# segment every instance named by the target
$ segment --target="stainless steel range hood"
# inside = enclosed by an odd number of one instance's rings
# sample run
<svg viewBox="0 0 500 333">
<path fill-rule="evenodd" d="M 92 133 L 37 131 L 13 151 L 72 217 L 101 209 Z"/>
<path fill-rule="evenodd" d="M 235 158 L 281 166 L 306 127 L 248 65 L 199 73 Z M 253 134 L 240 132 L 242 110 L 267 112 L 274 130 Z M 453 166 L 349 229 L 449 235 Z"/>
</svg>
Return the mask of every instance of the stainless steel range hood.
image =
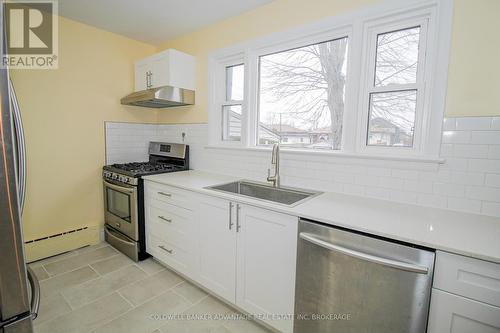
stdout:
<svg viewBox="0 0 500 333">
<path fill-rule="evenodd" d="M 192 90 L 185 89 L 169 86 L 161 86 L 163 87 L 154 88 L 136 92 L 130 94 L 121 99 L 121 104 L 153 108 L 164 108 L 181 106 L 194 105 L 195 99 L 195 92 Z"/>
</svg>

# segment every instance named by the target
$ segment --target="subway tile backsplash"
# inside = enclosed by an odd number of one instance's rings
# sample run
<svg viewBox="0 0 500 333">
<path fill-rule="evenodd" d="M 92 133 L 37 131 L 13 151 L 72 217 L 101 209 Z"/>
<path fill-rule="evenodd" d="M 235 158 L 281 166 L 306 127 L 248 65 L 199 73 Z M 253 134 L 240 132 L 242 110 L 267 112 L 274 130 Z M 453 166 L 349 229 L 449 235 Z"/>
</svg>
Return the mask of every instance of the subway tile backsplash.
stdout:
<svg viewBox="0 0 500 333">
<path fill-rule="evenodd" d="M 500 217 L 500 117 L 465 117 L 463 118 L 445 118 L 443 126 L 443 135 L 441 155 L 446 161 L 442 164 L 423 167 L 413 162 L 385 163 L 379 160 L 370 165 L 357 159 L 308 156 L 282 153 L 281 172 L 283 185 L 308 188 L 325 191 L 339 192 L 352 195 L 372 197 L 399 202 L 436 207 Z M 185 133 L 184 142 L 190 145 L 191 168 L 206 171 L 226 174 L 264 182 L 269 167 L 270 153 L 266 152 L 226 149 L 206 148 L 208 137 L 207 124 L 139 124 L 106 122 L 106 160 L 108 164 L 121 162 L 147 160 L 148 141 L 183 142 L 182 133 Z"/>
</svg>

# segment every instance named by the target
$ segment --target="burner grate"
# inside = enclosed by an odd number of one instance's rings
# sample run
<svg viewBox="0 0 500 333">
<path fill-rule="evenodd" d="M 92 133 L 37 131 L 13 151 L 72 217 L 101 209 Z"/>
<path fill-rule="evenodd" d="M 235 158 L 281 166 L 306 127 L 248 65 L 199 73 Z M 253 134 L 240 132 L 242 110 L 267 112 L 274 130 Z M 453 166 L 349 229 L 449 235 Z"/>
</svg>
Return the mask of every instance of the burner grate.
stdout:
<svg viewBox="0 0 500 333">
<path fill-rule="evenodd" d="M 118 164 L 113 164 L 112 167 L 135 174 L 141 174 L 150 172 L 163 171 L 171 171 L 175 170 L 180 169 L 180 167 L 169 163 L 153 162 L 134 162 L 130 163 Z"/>
</svg>

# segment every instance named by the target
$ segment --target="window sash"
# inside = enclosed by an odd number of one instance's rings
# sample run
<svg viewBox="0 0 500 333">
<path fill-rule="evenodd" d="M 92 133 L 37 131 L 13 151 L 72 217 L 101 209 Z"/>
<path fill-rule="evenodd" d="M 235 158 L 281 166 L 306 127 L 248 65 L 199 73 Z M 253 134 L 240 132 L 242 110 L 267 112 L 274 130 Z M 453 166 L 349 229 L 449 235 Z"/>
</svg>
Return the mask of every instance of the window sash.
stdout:
<svg viewBox="0 0 500 333">
<path fill-rule="evenodd" d="M 299 38 L 294 38 L 288 41 L 263 47 L 257 48 L 248 52 L 248 69 L 249 85 L 250 89 L 249 94 L 248 108 L 253 111 L 248 114 L 249 141 L 252 147 L 262 147 L 259 143 L 258 123 L 260 118 L 259 98 L 260 84 L 260 67 L 259 62 L 261 57 L 268 55 L 287 51 L 308 46 L 344 38 L 348 38 L 349 48 L 346 60 L 346 72 L 349 77 L 352 65 L 352 47 L 351 42 L 353 34 L 353 25 L 324 29 L 324 32 L 306 36 Z M 351 102 L 347 101 L 350 96 L 354 94 L 352 80 L 347 80 L 345 86 L 344 119 L 342 128 L 345 128 L 345 114 L 348 107 L 351 108 Z M 348 140 L 343 129 L 341 142 L 343 146 L 345 140 Z M 325 149 L 315 149 L 305 148 L 309 151 L 325 151 Z"/>
<path fill-rule="evenodd" d="M 428 76 L 428 69 L 426 65 L 427 42 L 428 24 L 428 16 L 422 18 L 397 20 L 393 18 L 389 19 L 391 21 L 383 21 L 376 25 L 365 27 L 364 36 L 365 44 L 362 57 L 365 64 L 364 70 L 365 74 L 361 80 L 361 86 L 364 87 L 360 96 L 360 106 L 357 144 L 355 150 L 363 154 L 420 155 L 424 153 L 425 138 L 426 134 L 424 128 L 424 119 L 428 110 L 427 104 L 425 100 L 429 94 L 426 90 L 425 82 Z M 371 95 L 377 93 L 388 93 L 409 90 L 416 90 L 416 104 L 413 137 L 413 143 L 411 147 L 380 146 L 376 145 L 368 145 L 369 128 L 370 106 Z M 375 86 L 375 80 L 377 49 L 377 39 L 378 35 L 407 29 L 420 26 L 418 58 L 416 81 L 415 83 L 400 84 L 391 84 L 384 86 Z"/>
<path fill-rule="evenodd" d="M 372 85 L 374 87 L 382 87 L 387 85 L 376 86 L 377 63 L 379 56 L 378 52 L 379 50 L 378 40 L 379 36 L 398 32 L 412 29 L 419 28 L 419 48 L 417 56 L 417 68 L 415 78 L 415 83 L 406 83 L 409 84 L 414 84 L 418 83 L 418 75 L 420 71 L 420 48 L 421 42 L 420 44 L 422 33 L 423 27 L 419 24 L 414 26 L 408 26 L 404 28 L 395 30 L 388 31 L 378 32 L 374 34 L 374 53 L 375 55 L 373 72 Z M 392 83 L 388 85 L 398 86 L 405 84 L 403 83 Z"/>
<path fill-rule="evenodd" d="M 239 101 L 233 101 L 222 103 L 220 107 L 221 117 L 221 140 L 224 142 L 241 142 L 243 135 L 243 128 L 244 126 L 242 117 L 243 115 L 243 100 Z M 240 106 L 241 108 L 240 129 L 240 137 L 238 138 L 231 135 L 231 121 L 228 116 L 228 113 L 225 113 L 224 110 L 225 107 L 229 107 L 231 106 Z"/>
<path fill-rule="evenodd" d="M 246 108 L 245 103 L 247 99 L 247 67 L 245 61 L 244 52 L 238 51 L 222 57 L 216 60 L 214 59 L 209 60 L 209 99 L 212 101 L 209 106 L 213 112 L 209 112 L 209 124 L 213 124 L 209 128 L 209 144 L 226 146 L 243 147 L 246 145 Z M 228 67 L 238 66 L 239 65 L 244 65 L 243 100 L 227 100 L 228 93 L 227 78 L 227 73 L 226 71 Z M 223 106 L 241 105 L 241 126 L 241 136 L 239 140 L 234 140 L 230 138 L 223 114 Z"/>
<path fill-rule="evenodd" d="M 259 143 L 259 126 L 261 115 L 260 103 L 261 73 L 260 74 L 262 57 L 320 44 L 337 41 L 337 40 L 346 39 L 348 44 L 348 48 L 346 52 L 346 57 L 345 61 L 346 65 L 346 82 L 344 88 L 345 93 L 344 100 L 344 116 L 347 109 L 346 103 L 347 99 L 347 96 L 351 94 L 349 75 L 351 60 L 351 44 L 352 28 L 344 29 L 336 29 L 332 30 L 327 33 L 319 35 L 314 38 L 305 38 L 290 44 L 275 46 L 268 48 L 262 49 L 252 55 L 254 58 L 257 65 L 256 75 L 258 84 L 256 90 L 257 97 L 256 109 L 254 122 L 255 130 L 251 132 L 254 134 L 251 141 L 256 146 L 266 146 Z M 341 145 L 340 149 L 324 148 L 292 148 L 285 145 L 282 148 L 291 149 L 304 149 L 314 151 L 323 151 L 327 150 L 332 151 L 337 151 L 342 150 L 342 146 L 344 139 L 344 133 L 341 139 Z M 342 129 L 344 129 L 345 123 L 344 118 L 343 120 Z"/>
<path fill-rule="evenodd" d="M 243 63 L 240 63 L 236 64 L 226 65 L 224 69 L 225 75 L 225 90 L 224 101 L 225 99 L 226 103 L 230 103 L 234 102 L 235 103 L 241 102 L 244 100 L 232 99 L 228 99 L 227 97 L 229 96 L 231 88 L 231 83 L 230 85 L 228 81 L 227 70 L 229 68 L 231 68 L 239 66 L 243 66 L 243 68 L 245 68 L 245 64 Z M 244 86 L 242 87 L 243 91 L 243 99 L 244 97 Z"/>
</svg>

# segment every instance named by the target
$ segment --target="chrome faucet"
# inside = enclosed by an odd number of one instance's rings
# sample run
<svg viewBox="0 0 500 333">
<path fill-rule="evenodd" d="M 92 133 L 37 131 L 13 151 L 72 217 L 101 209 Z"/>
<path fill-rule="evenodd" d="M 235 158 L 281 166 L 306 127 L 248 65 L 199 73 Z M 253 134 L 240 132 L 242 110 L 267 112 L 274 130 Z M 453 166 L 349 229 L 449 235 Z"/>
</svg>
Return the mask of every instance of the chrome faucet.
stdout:
<svg viewBox="0 0 500 333">
<path fill-rule="evenodd" d="M 271 173 L 270 169 L 268 169 L 268 174 L 267 181 L 272 182 L 273 182 L 273 187 L 280 187 L 280 176 L 279 161 L 280 157 L 279 155 L 280 151 L 280 147 L 279 143 L 277 143 L 273 145 L 271 164 L 274 166 L 274 174 L 272 177 L 270 173 Z"/>
</svg>

